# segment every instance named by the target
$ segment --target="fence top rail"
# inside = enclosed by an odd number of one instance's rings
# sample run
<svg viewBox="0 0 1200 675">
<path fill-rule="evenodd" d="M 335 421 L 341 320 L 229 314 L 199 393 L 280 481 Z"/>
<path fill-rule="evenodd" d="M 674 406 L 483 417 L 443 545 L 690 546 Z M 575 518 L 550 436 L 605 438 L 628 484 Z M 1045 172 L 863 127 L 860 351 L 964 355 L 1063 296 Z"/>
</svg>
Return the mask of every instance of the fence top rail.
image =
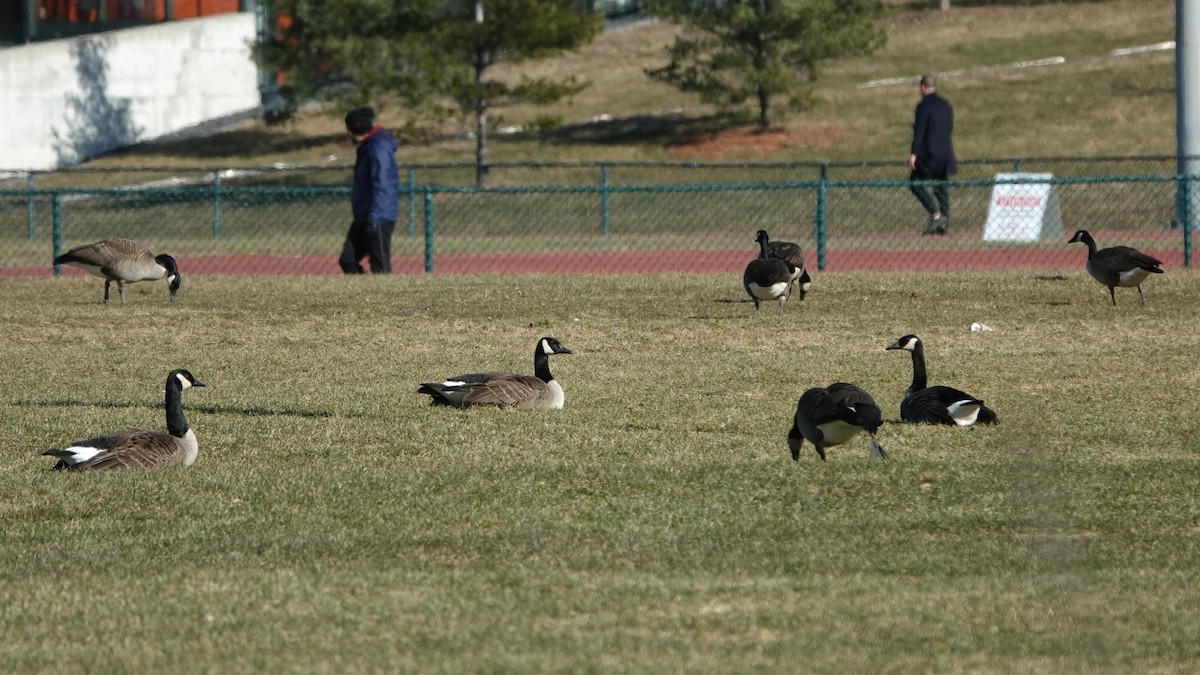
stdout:
<svg viewBox="0 0 1200 675">
<path fill-rule="evenodd" d="M 609 184 L 603 185 L 540 185 L 483 187 L 430 184 L 411 186 L 402 183 L 399 187 L 401 194 L 536 194 L 667 193 L 768 190 L 866 188 L 906 188 L 914 183 L 910 180 L 884 180 L 862 181 L 820 179 L 812 180 L 764 182 L 760 181 L 646 185 Z M 187 187 L 48 188 L 0 189 L 0 197 L 106 196 L 111 197 L 147 196 L 192 198 L 216 194 L 238 196 L 294 194 L 308 196 L 345 196 L 352 190 L 349 186 L 307 186 L 239 187 L 207 185 Z M 1183 175 L 1148 174 L 1128 176 L 1056 177 L 1017 176 L 1001 179 L 944 180 L 945 185 L 956 187 L 990 187 L 1003 184 L 1074 185 L 1126 183 L 1190 183 L 1197 178 Z M 929 185 L 940 184 L 944 181 L 926 180 L 915 183 Z"/>
<path fill-rule="evenodd" d="M 863 160 L 807 160 L 768 162 L 705 162 L 615 161 L 593 160 L 565 161 L 524 161 L 488 163 L 485 167 L 493 169 L 535 168 L 596 168 L 609 167 L 659 169 L 734 169 L 742 168 L 763 169 L 894 167 L 904 162 L 896 160 L 867 159 Z M 232 171 L 278 172 L 298 170 L 311 171 L 344 171 L 349 168 L 349 164 L 332 165 L 328 164 L 279 163 L 270 165 L 253 165 L 221 168 L 189 166 L 131 167 L 71 167 L 57 170 L 19 169 L 0 171 L 0 179 L 56 174 L 155 173 L 222 173 Z M 1004 165 L 1084 163 L 1193 161 L 1200 160 L 1200 156 L 1158 155 L 1112 155 L 1108 156 L 1066 156 L 967 158 L 959 159 L 959 165 Z M 407 168 L 432 170 L 475 169 L 476 165 L 470 162 L 450 162 L 446 163 L 420 163 L 404 164 Z"/>
</svg>

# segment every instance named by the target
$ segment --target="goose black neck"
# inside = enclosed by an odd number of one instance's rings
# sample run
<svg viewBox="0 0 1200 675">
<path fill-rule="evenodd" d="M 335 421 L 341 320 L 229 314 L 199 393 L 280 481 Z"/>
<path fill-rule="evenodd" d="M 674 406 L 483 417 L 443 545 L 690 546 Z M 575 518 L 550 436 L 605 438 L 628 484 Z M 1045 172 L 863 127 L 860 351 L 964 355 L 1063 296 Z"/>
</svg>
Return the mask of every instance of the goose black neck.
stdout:
<svg viewBox="0 0 1200 675">
<path fill-rule="evenodd" d="M 1088 258 L 1093 258 L 1097 250 L 1097 246 L 1093 238 L 1089 234 L 1085 234 L 1081 237 L 1081 241 L 1088 247 Z"/>
<path fill-rule="evenodd" d="M 182 437 L 189 431 L 189 426 L 184 416 L 182 404 L 182 386 L 173 374 L 168 380 L 166 385 L 165 406 L 168 432 L 174 437 Z"/>
<path fill-rule="evenodd" d="M 923 346 L 919 344 L 912 350 L 913 372 L 913 380 L 910 388 L 910 392 L 917 392 L 927 387 L 927 376 L 925 360 L 923 352 Z"/>
<path fill-rule="evenodd" d="M 768 245 L 769 241 L 766 236 L 761 236 L 758 240 L 760 244 L 760 259 L 767 259 L 770 257 L 768 251 Z"/>
<path fill-rule="evenodd" d="M 549 359 L 543 348 L 543 344 L 540 340 L 534 352 L 534 375 L 544 382 L 550 382 L 553 378 L 549 368 Z"/>
</svg>

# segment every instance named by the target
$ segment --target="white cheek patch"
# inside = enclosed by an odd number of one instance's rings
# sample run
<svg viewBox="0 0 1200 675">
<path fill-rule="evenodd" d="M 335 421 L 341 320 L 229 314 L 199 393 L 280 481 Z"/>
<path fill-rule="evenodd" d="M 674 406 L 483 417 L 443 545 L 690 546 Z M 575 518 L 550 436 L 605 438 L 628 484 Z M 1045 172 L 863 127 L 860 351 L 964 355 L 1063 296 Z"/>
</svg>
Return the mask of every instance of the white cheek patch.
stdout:
<svg viewBox="0 0 1200 675">
<path fill-rule="evenodd" d="M 64 451 L 72 454 L 66 457 L 61 458 L 71 464 L 78 464 L 89 460 L 104 451 L 100 449 L 86 446 L 73 446 L 65 449 Z"/>
<path fill-rule="evenodd" d="M 548 341 L 543 339 L 541 342 L 541 348 L 544 354 L 549 355 L 555 354 L 550 345 Z"/>
<path fill-rule="evenodd" d="M 169 284 L 173 284 L 177 278 L 177 275 L 171 274 L 173 275 L 168 276 L 166 280 Z"/>
<path fill-rule="evenodd" d="M 186 389 L 191 387 L 193 383 L 186 378 L 180 374 L 177 374 L 176 377 L 179 382 L 180 382 L 182 389 Z"/>
</svg>

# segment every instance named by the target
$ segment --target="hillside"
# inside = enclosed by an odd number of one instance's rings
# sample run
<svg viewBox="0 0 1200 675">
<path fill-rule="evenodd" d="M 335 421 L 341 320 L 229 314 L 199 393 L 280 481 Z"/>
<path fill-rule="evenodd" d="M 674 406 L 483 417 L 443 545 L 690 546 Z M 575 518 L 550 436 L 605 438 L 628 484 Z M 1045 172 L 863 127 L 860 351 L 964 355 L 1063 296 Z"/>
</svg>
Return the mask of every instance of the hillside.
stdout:
<svg viewBox="0 0 1200 675">
<path fill-rule="evenodd" d="M 828 62 L 818 83 L 821 101 L 814 109 L 794 115 L 766 134 L 724 129 L 697 100 L 647 78 L 642 69 L 662 63 L 664 50 L 680 29 L 675 25 L 653 21 L 605 34 L 578 53 L 510 69 L 504 76 L 575 74 L 593 85 L 568 103 L 546 109 L 513 108 L 492 115 L 498 127 L 520 128 L 538 115 L 560 116 L 565 126 L 542 137 L 521 133 L 493 136 L 491 161 L 542 160 L 746 161 L 883 159 L 905 155 L 917 91 L 906 79 L 927 71 L 942 74 L 941 92 L 956 106 L 956 147 L 962 157 L 1119 155 L 1172 154 L 1175 145 L 1174 52 L 1161 48 L 1117 56 L 1114 52 L 1172 41 L 1174 33 L 1174 3 L 1169 0 L 1118 0 L 1082 5 L 956 8 L 949 11 L 894 11 L 885 21 L 888 44 L 873 56 Z M 278 161 L 349 163 L 351 157 L 336 113 L 307 112 L 285 126 L 269 127 L 254 122 L 204 140 L 143 147 L 92 163 L 96 165 L 258 165 Z M 405 162 L 472 162 L 474 147 L 463 125 L 446 127 L 442 141 L 407 144 L 401 153 Z M 384 124 L 397 125 L 400 111 L 385 111 Z M 1016 67 L 1012 64 L 1050 61 L 1049 65 Z"/>
</svg>

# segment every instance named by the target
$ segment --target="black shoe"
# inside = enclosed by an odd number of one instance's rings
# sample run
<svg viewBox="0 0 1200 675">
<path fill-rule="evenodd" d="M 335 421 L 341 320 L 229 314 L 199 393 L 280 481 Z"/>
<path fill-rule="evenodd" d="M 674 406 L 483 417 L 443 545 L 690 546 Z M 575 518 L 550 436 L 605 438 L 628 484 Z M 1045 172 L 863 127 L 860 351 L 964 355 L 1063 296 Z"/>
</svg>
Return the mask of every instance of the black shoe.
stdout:
<svg viewBox="0 0 1200 675">
<path fill-rule="evenodd" d="M 936 234 L 941 235 L 946 235 L 950 233 L 950 220 L 948 216 L 943 215 L 943 217 L 934 222 L 937 224 L 936 230 Z"/>
<path fill-rule="evenodd" d="M 922 234 L 925 235 L 942 234 L 941 228 L 942 220 L 940 219 L 934 219 L 931 217 L 928 222 L 927 226 Z"/>
</svg>

